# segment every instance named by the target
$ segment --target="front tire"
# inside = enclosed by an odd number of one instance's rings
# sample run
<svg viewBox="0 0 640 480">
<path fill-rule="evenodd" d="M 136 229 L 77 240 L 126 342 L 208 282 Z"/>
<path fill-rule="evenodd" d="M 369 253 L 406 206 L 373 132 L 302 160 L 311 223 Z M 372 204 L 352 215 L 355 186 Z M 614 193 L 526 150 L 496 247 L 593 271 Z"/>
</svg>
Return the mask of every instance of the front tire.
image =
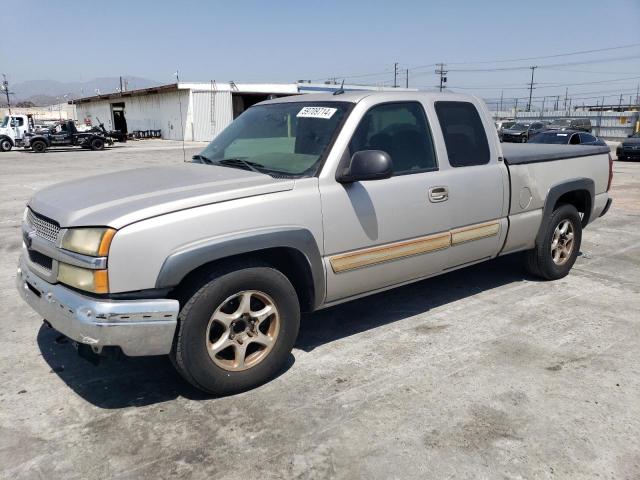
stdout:
<svg viewBox="0 0 640 480">
<path fill-rule="evenodd" d="M 13 146 L 11 141 L 9 139 L 5 138 L 1 140 L 0 141 L 0 151 L 5 152 L 7 152 L 11 150 Z"/>
<path fill-rule="evenodd" d="M 257 387 L 275 376 L 286 364 L 298 333 L 300 318 L 300 308 L 295 290 L 285 275 L 270 266 L 253 264 L 231 268 L 213 273 L 193 286 L 196 291 L 185 303 L 179 315 L 179 325 L 172 353 L 172 361 L 181 375 L 196 388 L 215 395 L 229 395 Z"/>
<path fill-rule="evenodd" d="M 529 273 L 547 280 L 554 280 L 562 278 L 568 274 L 576 260 L 581 245 L 582 229 L 581 219 L 578 210 L 572 205 L 567 204 L 556 207 L 545 227 L 542 240 L 535 248 L 526 252 L 526 268 Z"/>
</svg>

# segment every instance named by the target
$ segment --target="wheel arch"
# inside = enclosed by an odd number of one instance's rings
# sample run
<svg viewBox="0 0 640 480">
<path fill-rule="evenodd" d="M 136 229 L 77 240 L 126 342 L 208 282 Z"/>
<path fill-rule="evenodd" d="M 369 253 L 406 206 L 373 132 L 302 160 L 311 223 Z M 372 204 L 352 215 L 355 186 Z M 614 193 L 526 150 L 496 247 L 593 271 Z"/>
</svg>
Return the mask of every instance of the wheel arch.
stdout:
<svg viewBox="0 0 640 480">
<path fill-rule="evenodd" d="M 0 134 L 0 141 L 9 140 L 10 144 L 11 142 L 12 147 L 15 147 L 15 143 L 13 139 L 10 136 L 2 134 L 1 136 Z"/>
<path fill-rule="evenodd" d="M 50 141 L 47 137 L 43 136 L 33 136 L 29 141 L 30 144 L 32 144 L 37 141 L 41 141 L 44 142 L 47 147 L 50 147 Z"/>
<path fill-rule="evenodd" d="M 549 220 L 554 210 L 561 204 L 570 204 L 576 207 L 577 210 L 583 214 L 582 219 L 582 228 L 586 227 L 590 220 L 591 215 L 594 209 L 595 195 L 595 185 L 593 180 L 588 178 L 579 178 L 557 184 L 550 188 L 546 198 L 543 210 L 542 221 L 536 237 L 536 242 L 540 242 L 544 233 L 544 227 Z"/>
<path fill-rule="evenodd" d="M 157 277 L 156 288 L 171 288 L 175 291 L 179 291 L 196 279 L 215 268 L 226 267 L 234 263 L 255 260 L 268 263 L 288 277 L 297 292 L 301 307 L 305 311 L 312 311 L 323 303 L 325 295 L 325 278 L 324 269 L 319 249 L 312 233 L 308 230 L 300 228 L 288 228 L 263 231 L 212 239 L 179 249 L 166 258 Z"/>
</svg>

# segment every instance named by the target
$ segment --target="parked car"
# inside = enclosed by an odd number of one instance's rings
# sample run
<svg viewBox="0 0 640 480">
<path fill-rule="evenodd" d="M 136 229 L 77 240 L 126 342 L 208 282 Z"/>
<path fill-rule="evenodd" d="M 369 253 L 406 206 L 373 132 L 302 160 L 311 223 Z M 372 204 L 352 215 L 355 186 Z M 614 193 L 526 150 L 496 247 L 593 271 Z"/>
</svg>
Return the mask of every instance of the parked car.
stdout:
<svg viewBox="0 0 640 480">
<path fill-rule="evenodd" d="M 557 144 L 580 145 L 593 145 L 606 146 L 606 143 L 602 140 L 586 132 L 573 130 L 547 130 L 539 133 L 528 142 L 531 143 Z"/>
<path fill-rule="evenodd" d="M 631 135 L 618 146 L 616 150 L 618 160 L 640 160 L 640 132 Z"/>
<path fill-rule="evenodd" d="M 514 252 L 525 251 L 526 267 L 533 274 L 549 281 L 566 277 L 578 256 L 583 228 L 609 210 L 612 163 L 607 147 L 499 144 L 488 108 L 474 96 L 420 92 L 341 92 L 271 100 L 251 106 L 189 163 L 116 172 L 51 186 L 34 194 L 27 205 L 22 226 L 23 243 L 16 280 L 21 297 L 54 328 L 77 343 L 80 352 L 97 354 L 117 349 L 134 356 L 169 354 L 181 375 L 199 389 L 219 395 L 242 391 L 266 382 L 284 367 L 296 340 L 302 311 L 313 311 Z"/>
<path fill-rule="evenodd" d="M 540 132 L 546 130 L 546 125 L 542 122 L 518 122 L 509 128 L 502 131 L 502 141 L 507 142 L 524 143 Z"/>
<path fill-rule="evenodd" d="M 500 120 L 495 123 L 499 138 L 502 142 L 502 134 L 505 129 L 508 129 L 512 127 L 516 122 L 513 120 Z"/>
<path fill-rule="evenodd" d="M 559 118 L 553 120 L 548 126 L 549 129 L 567 130 L 578 130 L 590 133 L 592 132 L 592 127 L 590 119 L 586 118 Z"/>
</svg>

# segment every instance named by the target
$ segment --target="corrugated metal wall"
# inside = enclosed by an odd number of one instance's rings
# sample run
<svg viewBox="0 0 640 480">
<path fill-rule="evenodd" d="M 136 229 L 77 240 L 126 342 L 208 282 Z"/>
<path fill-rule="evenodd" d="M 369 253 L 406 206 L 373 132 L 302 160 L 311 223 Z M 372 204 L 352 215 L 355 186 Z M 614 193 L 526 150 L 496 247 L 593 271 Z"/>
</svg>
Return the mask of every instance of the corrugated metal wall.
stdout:
<svg viewBox="0 0 640 480">
<path fill-rule="evenodd" d="M 193 141 L 210 141 L 232 122 L 233 118 L 232 99 L 232 94 L 228 91 L 193 91 L 192 97 L 193 113 Z"/>
<path fill-rule="evenodd" d="M 161 130 L 163 139 L 182 140 L 182 127 L 187 140 L 193 136 L 190 106 L 190 90 L 181 90 L 180 91 L 152 94 L 141 96 L 126 97 L 109 100 L 104 100 L 78 104 L 77 109 L 78 121 L 83 122 L 85 118 L 90 118 L 93 124 L 98 125 L 97 117 L 102 121 L 107 129 L 113 129 L 111 109 L 110 103 L 124 103 L 128 130 L 131 134 L 135 130 Z M 182 110 L 182 124 L 181 126 L 180 110 Z"/>
</svg>

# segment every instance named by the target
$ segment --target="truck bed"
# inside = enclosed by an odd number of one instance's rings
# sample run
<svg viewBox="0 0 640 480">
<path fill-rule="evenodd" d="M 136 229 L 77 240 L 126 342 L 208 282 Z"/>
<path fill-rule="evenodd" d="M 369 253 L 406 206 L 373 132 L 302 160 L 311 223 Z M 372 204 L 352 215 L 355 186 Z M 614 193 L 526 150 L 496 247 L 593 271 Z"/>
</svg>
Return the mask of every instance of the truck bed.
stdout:
<svg viewBox="0 0 640 480">
<path fill-rule="evenodd" d="M 511 165 L 524 164 L 551 161 L 611 153 L 610 148 L 606 146 L 572 145 L 530 144 L 502 143 L 502 149 L 505 161 Z"/>
</svg>

